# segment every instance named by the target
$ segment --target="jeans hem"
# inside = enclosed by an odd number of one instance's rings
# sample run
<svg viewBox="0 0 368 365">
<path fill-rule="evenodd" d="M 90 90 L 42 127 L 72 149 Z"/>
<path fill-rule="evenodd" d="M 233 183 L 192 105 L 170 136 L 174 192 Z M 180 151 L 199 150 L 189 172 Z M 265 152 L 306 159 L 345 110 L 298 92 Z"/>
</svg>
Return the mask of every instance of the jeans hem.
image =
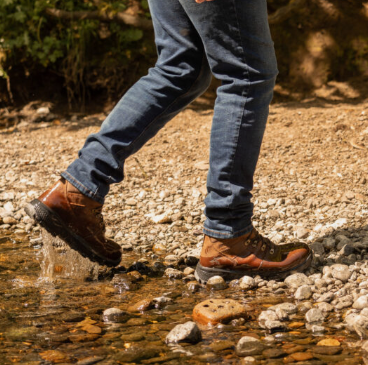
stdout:
<svg viewBox="0 0 368 365">
<path fill-rule="evenodd" d="M 208 236 L 215 238 L 221 239 L 236 238 L 251 232 L 254 228 L 252 224 L 251 224 L 246 227 L 246 228 L 233 232 L 227 232 L 211 229 L 204 227 L 203 229 L 203 233 Z"/>
<path fill-rule="evenodd" d="M 104 204 L 104 199 L 95 193 L 90 190 L 86 187 L 73 176 L 69 173 L 65 171 L 60 175 L 76 188 L 84 195 L 96 201 L 101 204 Z"/>
</svg>

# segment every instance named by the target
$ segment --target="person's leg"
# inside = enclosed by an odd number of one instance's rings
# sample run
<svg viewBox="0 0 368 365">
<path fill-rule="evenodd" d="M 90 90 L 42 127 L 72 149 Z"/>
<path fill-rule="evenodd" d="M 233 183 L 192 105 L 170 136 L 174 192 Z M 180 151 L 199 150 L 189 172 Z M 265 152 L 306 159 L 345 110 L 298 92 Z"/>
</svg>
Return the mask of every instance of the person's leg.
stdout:
<svg viewBox="0 0 368 365">
<path fill-rule="evenodd" d="M 108 192 L 110 184 L 120 182 L 123 178 L 123 168 L 125 159 L 143 146 L 145 142 L 155 135 L 162 127 L 189 103 L 206 90 L 211 80 L 211 75 L 201 40 L 193 26 L 177 0 L 149 0 L 155 34 L 155 40 L 158 52 L 158 59 L 156 65 L 126 93 L 103 123 L 99 132 L 88 137 L 83 148 L 79 151 L 79 158 L 72 163 L 62 175 L 67 180 L 86 195 L 101 203 Z"/>
<path fill-rule="evenodd" d="M 277 277 L 293 270 L 302 270 L 310 265 L 311 254 L 307 245 L 299 243 L 277 246 L 253 229 L 251 221 L 253 210 L 251 199 L 251 192 L 253 185 L 253 177 L 261 146 L 277 71 L 276 59 L 268 25 L 266 0 L 215 0 L 198 4 L 188 0 L 179 0 L 196 28 L 202 39 L 212 72 L 223 84 L 218 88 L 211 135 L 210 154 L 210 167 L 207 183 L 208 194 L 205 200 L 205 214 L 207 218 L 204 224 L 205 237 L 200 259 L 195 274 L 199 281 L 206 282 L 211 276 L 220 275 L 226 280 L 232 280 L 247 275 L 257 275 Z"/>
<path fill-rule="evenodd" d="M 151 68 L 148 74 L 139 81 L 127 92 L 104 122 L 99 132 L 90 136 L 79 153 L 79 159 L 75 160 L 62 175 L 63 178 L 37 199 L 28 204 L 25 211 L 51 233 L 60 236 L 74 249 L 93 260 L 112 266 L 118 265 L 121 258 L 121 249 L 119 245 L 106 238 L 101 209 L 110 184 L 123 180 L 123 168 L 125 159 L 140 148 L 145 142 L 156 134 L 160 128 L 188 104 L 208 88 L 211 78 L 211 74 L 200 37 L 180 4 L 178 0 L 150 0 L 150 6 L 154 26 L 158 57 L 155 67 Z"/>
<path fill-rule="evenodd" d="M 210 165 L 207 184 L 208 194 L 205 201 L 206 206 L 205 213 L 207 219 L 204 225 L 204 233 L 219 238 L 235 238 L 252 230 L 251 218 L 253 211 L 250 192 L 253 186 L 253 176 L 258 158 L 277 72 L 277 67 L 273 44 L 268 25 L 266 0 L 216 0 L 199 4 L 186 0 L 180 0 L 191 20 L 202 38 L 212 72 L 222 83 L 217 92 L 217 98 L 214 113 L 210 147 Z"/>
</svg>

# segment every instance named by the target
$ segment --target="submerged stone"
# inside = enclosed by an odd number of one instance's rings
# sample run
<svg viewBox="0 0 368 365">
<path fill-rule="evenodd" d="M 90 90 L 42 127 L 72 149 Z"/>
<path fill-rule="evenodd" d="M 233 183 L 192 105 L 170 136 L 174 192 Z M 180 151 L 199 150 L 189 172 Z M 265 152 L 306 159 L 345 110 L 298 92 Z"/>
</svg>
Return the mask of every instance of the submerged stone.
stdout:
<svg viewBox="0 0 368 365">
<path fill-rule="evenodd" d="M 236 353 L 237 355 L 242 357 L 261 354 L 265 349 L 265 345 L 261 343 L 261 341 L 253 337 L 249 336 L 243 336 L 239 341 L 236 346 Z"/>
<path fill-rule="evenodd" d="M 126 322 L 129 318 L 129 317 L 126 312 L 125 312 L 118 308 L 109 308 L 104 311 L 102 317 L 104 322 L 110 322 L 121 323 Z"/>
<path fill-rule="evenodd" d="M 167 336 L 165 341 L 167 344 L 171 343 L 186 342 L 195 343 L 199 342 L 202 338 L 201 332 L 195 322 L 187 322 L 183 324 L 180 324 L 174 327 Z"/>
<path fill-rule="evenodd" d="M 154 305 L 154 303 L 152 299 L 150 298 L 146 298 L 132 305 L 127 308 L 127 311 L 133 313 L 137 313 L 145 311 L 151 309 Z"/>
<path fill-rule="evenodd" d="M 245 306 L 234 300 L 230 299 L 210 299 L 196 305 L 193 311 L 193 319 L 197 322 L 203 324 L 208 324 L 229 323 L 232 319 L 241 318 L 248 319 L 248 312 L 250 308 Z"/>
</svg>

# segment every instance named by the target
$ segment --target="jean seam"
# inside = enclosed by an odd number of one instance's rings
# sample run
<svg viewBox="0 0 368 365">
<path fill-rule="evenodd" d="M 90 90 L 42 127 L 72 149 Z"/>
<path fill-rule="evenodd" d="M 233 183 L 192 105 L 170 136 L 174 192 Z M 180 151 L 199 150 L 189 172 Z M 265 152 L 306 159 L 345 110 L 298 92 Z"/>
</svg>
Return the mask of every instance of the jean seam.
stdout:
<svg viewBox="0 0 368 365">
<path fill-rule="evenodd" d="M 94 197 L 100 199 L 98 200 L 103 200 L 103 198 L 97 194 L 98 189 L 98 185 L 97 188 L 95 191 L 93 191 L 88 188 L 78 180 L 74 178 L 71 174 L 66 171 L 64 171 L 63 174 L 67 175 L 75 184 L 83 188 L 87 194 L 89 194 L 92 198 Z"/>
<path fill-rule="evenodd" d="M 184 93 L 180 95 L 169 105 L 165 108 L 165 110 L 158 115 L 149 123 L 135 140 L 131 143 L 130 147 L 132 150 L 134 146 L 137 142 L 152 125 L 163 115 L 181 98 L 188 94 L 191 90 L 200 77 L 204 68 L 203 65 L 205 57 L 205 52 L 203 51 L 201 66 L 199 70 L 198 74 L 196 78 L 190 86 Z M 120 158 L 124 151 L 120 150 L 115 154 Z"/>
<path fill-rule="evenodd" d="M 245 71 L 245 75 L 248 79 L 247 88 L 243 90 L 242 95 L 245 98 L 237 122 L 238 125 L 234 142 L 237 144 L 233 151 L 231 157 L 231 164 L 229 182 L 231 188 L 231 182 L 234 170 L 235 163 L 234 160 L 239 147 L 239 142 L 241 123 L 244 114 L 245 106 L 248 100 L 248 96 L 247 95 L 249 91 L 250 83 L 250 74 L 248 69 L 246 66 Z M 244 47 L 241 36 L 240 31 L 240 25 L 236 10 L 235 0 L 232 0 L 237 27 L 237 34 L 239 39 L 239 43 L 242 47 L 241 56 L 242 62 L 247 66 L 246 58 L 244 52 Z M 230 201 L 226 207 L 230 209 Z M 233 196 L 233 192 L 231 191 L 231 192 Z"/>
<path fill-rule="evenodd" d="M 245 228 L 240 230 L 239 230 L 235 232 L 223 232 L 215 230 L 205 227 L 203 229 L 204 232 L 212 232 L 218 235 L 225 236 L 233 236 L 238 235 L 238 234 L 248 230 L 250 227 L 249 233 L 253 227 L 252 224 L 248 224 L 250 225 Z"/>
</svg>

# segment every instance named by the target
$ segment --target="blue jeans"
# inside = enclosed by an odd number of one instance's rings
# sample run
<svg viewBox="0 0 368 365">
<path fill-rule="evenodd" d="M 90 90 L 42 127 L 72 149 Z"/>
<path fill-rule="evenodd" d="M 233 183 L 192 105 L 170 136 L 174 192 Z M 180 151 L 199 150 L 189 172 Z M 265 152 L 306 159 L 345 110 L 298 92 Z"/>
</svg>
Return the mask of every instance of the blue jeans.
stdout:
<svg viewBox="0 0 368 365">
<path fill-rule="evenodd" d="M 207 181 L 208 194 L 205 200 L 205 214 L 204 233 L 215 238 L 235 238 L 252 230 L 251 218 L 253 211 L 252 197 L 253 177 L 264 132 L 277 71 L 277 67 L 273 44 L 268 26 L 266 0 L 216 0 L 199 4 L 192 0 L 149 0 L 154 28 L 158 57 L 157 64 L 126 93 L 103 123 L 99 132 L 88 137 L 83 148 L 79 152 L 79 157 L 61 175 L 88 197 L 102 203 L 109 190 L 109 185 L 123 180 L 123 168 L 125 159 L 137 151 L 171 119 L 208 88 L 212 74 L 221 81 L 215 105 L 210 144 L 210 165 Z"/>
</svg>

